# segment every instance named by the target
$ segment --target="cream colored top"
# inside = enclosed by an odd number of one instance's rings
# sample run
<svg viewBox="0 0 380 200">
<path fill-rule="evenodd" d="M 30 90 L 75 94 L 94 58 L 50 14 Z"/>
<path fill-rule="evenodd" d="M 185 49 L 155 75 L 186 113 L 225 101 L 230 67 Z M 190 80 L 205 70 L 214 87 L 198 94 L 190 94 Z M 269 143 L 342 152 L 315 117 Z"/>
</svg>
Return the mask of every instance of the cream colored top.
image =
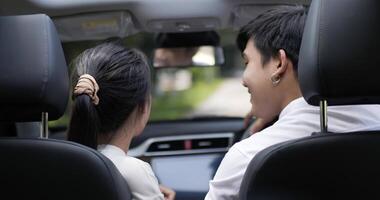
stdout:
<svg viewBox="0 0 380 200">
<path fill-rule="evenodd" d="M 113 145 L 98 145 L 98 151 L 100 152 L 112 161 L 126 180 L 128 184 L 130 190 L 132 194 L 132 200 L 163 200 L 164 198 L 163 194 L 160 192 L 159 185 L 158 181 L 152 170 L 151 166 L 147 163 L 143 161 L 133 157 L 127 156 L 123 150 Z"/>
</svg>

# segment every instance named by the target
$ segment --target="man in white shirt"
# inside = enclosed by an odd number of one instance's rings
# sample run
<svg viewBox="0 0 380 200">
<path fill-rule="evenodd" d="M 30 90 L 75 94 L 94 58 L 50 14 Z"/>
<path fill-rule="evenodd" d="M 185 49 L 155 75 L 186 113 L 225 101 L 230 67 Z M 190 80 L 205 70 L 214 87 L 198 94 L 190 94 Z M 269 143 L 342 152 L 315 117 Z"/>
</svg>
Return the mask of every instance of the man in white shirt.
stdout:
<svg viewBox="0 0 380 200">
<path fill-rule="evenodd" d="M 279 115 L 278 121 L 271 126 L 232 146 L 221 163 L 213 179 L 210 183 L 210 189 L 205 199 L 210 200 L 238 199 L 240 185 L 248 164 L 257 153 L 267 147 L 285 141 L 310 136 L 312 132 L 320 131 L 319 108 L 307 104 L 302 97 L 297 77 L 297 71 L 298 55 L 304 26 L 306 18 L 306 9 L 301 6 L 284 6 L 264 13 L 260 15 L 241 29 L 236 42 L 243 53 L 246 66 L 243 76 L 243 84 L 248 90 L 251 95 L 252 114 L 257 117 L 269 122 Z M 355 106 L 335 106 L 329 107 L 328 117 L 329 121 L 329 132 L 342 132 L 380 129 L 380 105 L 357 105 Z"/>
</svg>

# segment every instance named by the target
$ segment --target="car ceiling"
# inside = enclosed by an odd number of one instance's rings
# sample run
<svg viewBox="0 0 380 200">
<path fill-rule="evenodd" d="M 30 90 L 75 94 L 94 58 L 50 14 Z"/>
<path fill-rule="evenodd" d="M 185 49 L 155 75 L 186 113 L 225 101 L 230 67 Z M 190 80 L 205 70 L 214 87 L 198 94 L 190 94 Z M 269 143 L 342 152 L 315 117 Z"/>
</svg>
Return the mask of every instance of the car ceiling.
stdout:
<svg viewBox="0 0 380 200">
<path fill-rule="evenodd" d="M 237 28 L 251 19 L 261 12 L 269 8 L 280 5 L 289 4 L 296 4 L 309 5 L 312 0 L 214 0 L 79 0 L 2 0 L 0 3 L 0 15 L 14 15 L 40 13 L 44 13 L 53 18 L 58 18 L 67 17 L 73 15 L 91 13 L 99 13 L 113 11 L 127 11 L 132 17 L 135 27 L 138 31 L 155 32 L 161 32 L 157 27 L 161 28 L 167 32 L 177 32 L 178 25 L 190 24 L 188 31 L 200 31 L 210 29 L 214 29 Z"/>
</svg>

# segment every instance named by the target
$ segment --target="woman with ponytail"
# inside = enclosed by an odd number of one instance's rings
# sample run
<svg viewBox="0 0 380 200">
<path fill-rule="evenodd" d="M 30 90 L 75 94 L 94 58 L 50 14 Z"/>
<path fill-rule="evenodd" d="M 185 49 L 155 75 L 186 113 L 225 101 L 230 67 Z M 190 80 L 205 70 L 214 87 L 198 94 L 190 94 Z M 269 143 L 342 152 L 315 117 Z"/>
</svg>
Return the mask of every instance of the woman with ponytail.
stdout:
<svg viewBox="0 0 380 200">
<path fill-rule="evenodd" d="M 118 44 L 111 42 L 107 42 L 86 50 L 77 57 L 73 63 L 74 70 L 72 75 L 73 103 L 73 108 L 68 133 L 68 140 L 82 144 L 98 150 L 112 161 L 127 181 L 132 193 L 133 199 L 165 199 L 174 199 L 175 194 L 174 191 L 159 185 L 157 180 L 149 164 L 133 157 L 127 156 L 127 152 L 130 144 L 133 137 L 139 135 L 143 130 L 149 118 L 151 102 L 150 89 L 150 70 L 145 56 L 140 52 L 134 49 L 128 49 Z"/>
</svg>

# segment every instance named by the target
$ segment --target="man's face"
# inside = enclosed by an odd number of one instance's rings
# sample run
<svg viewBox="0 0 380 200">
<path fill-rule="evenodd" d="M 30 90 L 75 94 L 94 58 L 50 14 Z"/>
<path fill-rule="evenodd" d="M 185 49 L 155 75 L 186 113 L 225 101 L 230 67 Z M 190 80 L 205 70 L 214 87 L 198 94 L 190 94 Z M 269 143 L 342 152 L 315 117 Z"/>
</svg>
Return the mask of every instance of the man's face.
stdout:
<svg viewBox="0 0 380 200">
<path fill-rule="evenodd" d="M 264 65 L 262 65 L 262 57 L 257 48 L 256 48 L 252 39 L 250 39 L 247 43 L 246 47 L 243 53 L 243 57 L 246 65 L 243 76 L 243 86 L 247 87 L 251 97 L 250 101 L 252 105 L 252 112 L 254 116 L 266 119 L 270 119 L 274 116 L 278 106 L 276 102 L 277 102 L 278 97 L 276 97 L 275 87 L 272 85 L 271 76 L 276 67 L 275 61 L 271 59 Z"/>
</svg>

